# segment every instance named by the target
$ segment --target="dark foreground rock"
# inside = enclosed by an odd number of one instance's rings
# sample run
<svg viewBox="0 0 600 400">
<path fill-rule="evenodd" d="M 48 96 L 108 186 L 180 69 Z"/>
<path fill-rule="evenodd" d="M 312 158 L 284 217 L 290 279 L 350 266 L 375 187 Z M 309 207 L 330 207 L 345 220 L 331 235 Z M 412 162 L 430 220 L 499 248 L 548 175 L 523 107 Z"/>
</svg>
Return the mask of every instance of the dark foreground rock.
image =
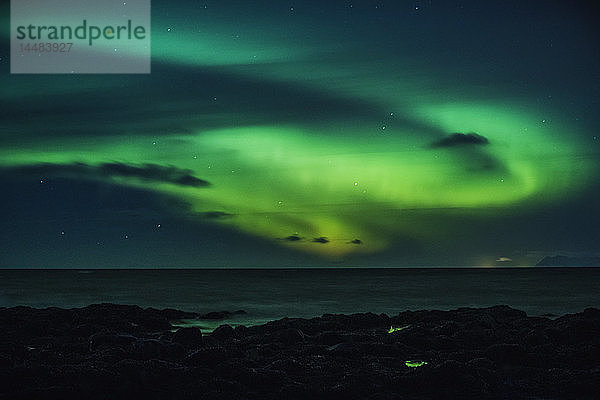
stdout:
<svg viewBox="0 0 600 400">
<path fill-rule="evenodd" d="M 172 328 L 170 321 L 198 316 L 175 310 L 142 309 L 138 307 L 101 304 L 78 309 L 34 309 L 26 307 L 0 308 L 0 399 L 349 399 L 600 399 L 600 310 L 592 309 L 554 319 L 527 316 L 523 312 L 504 306 L 446 311 L 407 311 L 393 317 L 372 314 L 326 315 L 308 320 L 286 318 L 259 326 L 233 328 L 226 324 L 204 337 L 197 328 Z"/>
</svg>

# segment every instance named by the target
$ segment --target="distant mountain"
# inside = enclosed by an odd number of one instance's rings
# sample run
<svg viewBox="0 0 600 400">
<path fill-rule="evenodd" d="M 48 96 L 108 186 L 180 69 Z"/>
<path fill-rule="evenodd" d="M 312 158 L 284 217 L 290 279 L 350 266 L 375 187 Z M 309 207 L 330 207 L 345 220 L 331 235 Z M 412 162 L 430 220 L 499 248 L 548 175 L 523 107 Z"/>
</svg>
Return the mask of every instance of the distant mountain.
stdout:
<svg viewBox="0 0 600 400">
<path fill-rule="evenodd" d="M 543 258 L 536 263 L 536 266 L 600 266 L 600 257 L 572 257 L 560 255 L 554 256 L 547 256 Z"/>
</svg>

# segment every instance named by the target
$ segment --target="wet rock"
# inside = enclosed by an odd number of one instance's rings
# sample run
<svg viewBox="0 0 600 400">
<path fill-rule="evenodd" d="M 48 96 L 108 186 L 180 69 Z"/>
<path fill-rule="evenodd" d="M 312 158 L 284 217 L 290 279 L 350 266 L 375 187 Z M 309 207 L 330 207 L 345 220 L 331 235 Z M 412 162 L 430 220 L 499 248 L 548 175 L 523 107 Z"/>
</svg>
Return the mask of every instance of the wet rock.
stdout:
<svg viewBox="0 0 600 400">
<path fill-rule="evenodd" d="M 331 332 L 327 331 L 320 334 L 314 339 L 316 343 L 325 345 L 330 346 L 344 341 L 344 337 L 338 333 L 336 332 Z"/>
<path fill-rule="evenodd" d="M 184 346 L 178 343 L 163 342 L 163 346 L 161 350 L 161 359 L 170 360 L 181 360 L 186 354 L 186 350 Z"/>
<path fill-rule="evenodd" d="M 216 365 L 223 361 L 227 358 L 227 351 L 222 347 L 207 347 L 195 351 L 187 356 L 184 361 L 186 365 L 194 366 L 211 367 Z"/>
<path fill-rule="evenodd" d="M 135 359 L 146 360 L 155 359 L 159 358 L 166 353 L 163 344 L 159 341 L 155 339 L 142 339 L 135 341 L 132 345 L 133 349 L 132 352 Z"/>
<path fill-rule="evenodd" d="M 527 358 L 527 354 L 526 350 L 523 346 L 516 344 L 507 344 L 504 343 L 500 344 L 495 344 L 488 347 L 485 351 L 487 358 L 496 362 L 503 364 L 522 364 Z"/>
<path fill-rule="evenodd" d="M 99 333 L 92 335 L 89 339 L 89 347 L 90 351 L 95 351 L 104 346 L 109 347 L 128 347 L 138 339 L 132 335 L 122 334 L 111 334 Z"/>
<path fill-rule="evenodd" d="M 479 357 L 481 358 L 475 358 L 470 360 L 468 363 L 469 366 L 476 369 L 482 369 L 495 370 L 496 368 L 496 363 L 491 360 L 487 358 Z"/>
<path fill-rule="evenodd" d="M 480 399 L 488 394 L 488 386 L 483 380 L 478 377 L 474 376 L 464 364 L 453 360 L 448 360 L 439 365 L 427 370 L 425 377 L 430 383 L 430 388 L 433 393 L 442 394 L 445 398 Z"/>
<path fill-rule="evenodd" d="M 359 346 L 354 343 L 344 342 L 343 342 L 331 346 L 327 348 L 327 351 L 336 354 L 348 355 L 359 351 Z"/>
<path fill-rule="evenodd" d="M 202 333 L 200 329 L 195 327 L 183 327 L 178 329 L 173 335 L 172 342 L 180 344 L 184 346 L 189 347 L 201 346 L 203 342 L 203 338 Z"/>
<path fill-rule="evenodd" d="M 593 309 L 555 319 L 532 317 L 506 306 L 479 309 L 469 308 L 447 311 L 423 311 L 405 312 L 393 317 L 368 313 L 345 315 L 328 314 L 311 319 L 285 318 L 259 326 L 233 328 L 223 325 L 204 338 L 199 328 L 181 328 L 173 332 L 168 320 L 191 315 L 173 310 L 143 309 L 139 307 L 102 304 L 73 310 L 18 308 L 0 308 L 0 399 L 59 398 L 63 400 L 77 399 L 130 398 L 160 399 L 165 398 L 246 399 L 403 399 L 414 400 L 443 399 L 567 399 L 590 400 L 600 398 L 597 384 L 600 379 L 600 311 Z M 389 334 L 391 325 L 406 328 Z M 406 365 L 408 360 L 425 362 Z"/>
<path fill-rule="evenodd" d="M 0 370 L 2 369 L 6 369 L 12 367 L 13 363 L 11 358 L 9 356 L 0 354 Z"/>
<path fill-rule="evenodd" d="M 433 329 L 433 332 L 438 335 L 441 335 L 450 337 L 454 335 L 460 329 L 459 325 L 455 322 L 451 321 L 447 322 L 445 322 L 437 326 Z"/>
<path fill-rule="evenodd" d="M 221 325 L 217 328 L 211 333 L 211 336 L 216 338 L 220 340 L 227 340 L 236 337 L 236 332 L 230 325 L 226 324 L 222 325 Z"/>
<path fill-rule="evenodd" d="M 280 330 L 271 334 L 271 339 L 288 345 L 303 342 L 305 338 L 305 336 L 301 330 L 292 328 Z"/>
<path fill-rule="evenodd" d="M 236 337 L 242 339 L 247 337 L 248 335 L 248 328 L 245 326 L 241 325 L 234 328 L 235 334 Z"/>
</svg>

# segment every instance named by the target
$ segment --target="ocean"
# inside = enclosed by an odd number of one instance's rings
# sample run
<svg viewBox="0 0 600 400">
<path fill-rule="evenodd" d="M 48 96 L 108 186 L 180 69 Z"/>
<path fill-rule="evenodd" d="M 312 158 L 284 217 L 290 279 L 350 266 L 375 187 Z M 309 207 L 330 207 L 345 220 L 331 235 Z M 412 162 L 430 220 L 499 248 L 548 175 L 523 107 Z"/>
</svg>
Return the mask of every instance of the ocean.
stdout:
<svg viewBox="0 0 600 400">
<path fill-rule="evenodd" d="M 234 326 L 258 324 L 285 317 L 300 317 L 309 318 L 328 313 L 353 313 L 364 312 L 385 313 L 391 316 L 406 310 L 447 310 L 463 307 L 482 307 L 503 304 L 522 310 L 533 316 L 547 315 L 554 316 L 583 311 L 587 307 L 600 308 L 600 268 L 453 268 L 343 269 L 164 269 L 142 270 L 129 269 L 109 270 L 0 270 L 0 308 L 22 305 L 41 308 L 53 306 L 67 308 L 80 307 L 103 302 L 138 305 L 142 307 L 172 308 L 201 313 L 225 310 L 243 310 L 247 313 L 225 321 L 199 321 L 194 324 L 210 330 L 225 322 Z"/>
</svg>

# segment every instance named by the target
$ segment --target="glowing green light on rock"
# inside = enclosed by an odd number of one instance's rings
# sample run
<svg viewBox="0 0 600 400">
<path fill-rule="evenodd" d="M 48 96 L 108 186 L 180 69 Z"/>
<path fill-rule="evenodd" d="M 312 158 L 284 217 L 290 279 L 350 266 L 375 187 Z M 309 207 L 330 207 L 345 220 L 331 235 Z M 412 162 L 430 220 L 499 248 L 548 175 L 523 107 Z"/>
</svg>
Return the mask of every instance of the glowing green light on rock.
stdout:
<svg viewBox="0 0 600 400">
<path fill-rule="evenodd" d="M 389 328 L 388 333 L 393 333 L 397 331 L 401 331 L 409 327 L 409 325 L 407 325 L 402 327 L 398 327 L 394 328 L 393 326 L 390 326 L 390 330 Z"/>
<path fill-rule="evenodd" d="M 405 365 L 408 367 L 413 368 L 420 367 L 424 365 L 429 364 L 425 361 L 405 361 Z"/>
</svg>

